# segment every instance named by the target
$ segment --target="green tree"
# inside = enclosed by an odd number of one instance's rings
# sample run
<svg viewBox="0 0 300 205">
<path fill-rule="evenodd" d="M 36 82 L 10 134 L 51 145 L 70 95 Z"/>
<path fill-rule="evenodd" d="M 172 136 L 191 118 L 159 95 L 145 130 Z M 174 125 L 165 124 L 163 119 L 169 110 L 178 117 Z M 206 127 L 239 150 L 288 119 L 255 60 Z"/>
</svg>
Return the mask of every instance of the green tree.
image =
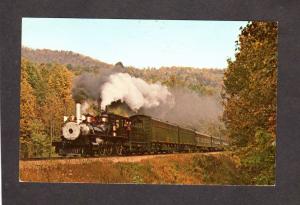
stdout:
<svg viewBox="0 0 300 205">
<path fill-rule="evenodd" d="M 45 99 L 45 95 L 47 91 L 47 79 L 46 81 L 49 65 L 48 66 L 44 64 L 38 65 L 31 62 L 25 59 L 22 59 L 23 65 L 23 69 L 27 74 L 27 78 L 28 82 L 31 86 L 33 90 L 33 94 L 36 96 L 37 104 L 40 105 L 42 104 Z"/>
<path fill-rule="evenodd" d="M 241 170 L 242 174 L 241 175 L 242 183 L 249 184 L 258 184 L 262 185 L 269 184 L 274 184 L 275 180 L 275 147 L 276 149 L 275 143 L 271 134 L 264 130 L 257 130 L 253 140 L 248 146 L 240 150 L 238 154 L 239 154 L 241 162 Z"/>
<path fill-rule="evenodd" d="M 233 147 L 237 148 L 237 153 L 240 158 L 244 183 L 257 184 L 274 184 L 275 160 L 276 114 L 277 65 L 278 61 L 277 50 L 277 42 L 278 28 L 276 22 L 252 22 L 242 29 L 237 45 L 235 57 L 234 61 L 228 59 L 228 67 L 224 75 L 224 87 L 223 100 L 225 109 L 223 117 L 227 130 L 228 136 L 231 140 Z"/>
<path fill-rule="evenodd" d="M 225 106 L 224 119 L 230 137 L 237 146 L 246 146 L 250 140 L 255 134 L 257 129 L 260 128 L 267 130 L 275 137 L 276 102 L 277 66 L 277 23 L 269 22 L 251 22 L 242 30 L 237 43 L 237 52 L 235 56 L 235 61 L 228 60 L 228 68 L 224 75 L 224 87 L 225 93 L 223 96 Z"/>
</svg>

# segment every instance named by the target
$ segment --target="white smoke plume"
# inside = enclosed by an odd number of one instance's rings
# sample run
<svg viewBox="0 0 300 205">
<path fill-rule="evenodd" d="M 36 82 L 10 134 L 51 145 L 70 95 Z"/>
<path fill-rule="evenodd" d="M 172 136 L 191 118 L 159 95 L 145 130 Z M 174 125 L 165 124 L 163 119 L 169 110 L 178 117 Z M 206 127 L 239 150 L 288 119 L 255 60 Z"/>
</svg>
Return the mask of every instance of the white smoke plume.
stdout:
<svg viewBox="0 0 300 205">
<path fill-rule="evenodd" d="M 174 99 L 174 106 L 171 107 L 164 104 L 160 106 L 151 108 L 142 108 L 138 113 L 148 115 L 161 120 L 170 122 L 178 124 L 182 126 L 186 126 L 195 128 L 202 124 L 204 121 L 209 122 L 218 122 L 223 112 L 223 108 L 219 96 L 215 95 L 211 96 L 202 96 L 198 94 L 187 89 L 179 88 L 174 88 L 170 90 Z"/>
<path fill-rule="evenodd" d="M 168 91 L 167 87 L 157 83 L 155 84 L 149 84 L 143 80 L 138 78 L 133 77 L 126 73 L 117 73 L 109 76 L 108 81 L 102 86 L 101 93 L 102 101 L 101 106 L 103 110 L 106 106 L 111 104 L 111 103 L 119 100 L 126 103 L 132 110 L 136 111 L 142 108 L 151 108 L 159 106 L 163 104 L 167 105 L 172 107 L 174 104 L 174 100 L 172 94 Z"/>
</svg>

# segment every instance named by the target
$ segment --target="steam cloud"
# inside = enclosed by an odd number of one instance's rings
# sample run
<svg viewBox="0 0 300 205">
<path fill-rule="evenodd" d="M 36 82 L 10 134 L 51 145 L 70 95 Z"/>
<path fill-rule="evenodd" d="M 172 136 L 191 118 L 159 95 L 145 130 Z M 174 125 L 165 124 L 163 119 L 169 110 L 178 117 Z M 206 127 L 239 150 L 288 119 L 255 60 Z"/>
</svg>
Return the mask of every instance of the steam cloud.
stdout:
<svg viewBox="0 0 300 205">
<path fill-rule="evenodd" d="M 118 73 L 110 76 L 109 81 L 104 84 L 102 88 L 101 97 L 102 95 L 102 100 L 101 107 L 105 109 L 105 106 L 109 105 L 113 102 L 119 100 L 126 103 L 132 110 L 136 111 L 142 108 L 152 108 L 164 104 L 172 107 L 174 103 L 172 98 L 172 94 L 168 91 L 167 87 L 163 86 L 159 84 L 147 84 L 144 80 L 137 78 L 133 77 L 126 73 Z"/>
<path fill-rule="evenodd" d="M 109 76 L 115 73 L 120 73 L 124 71 L 124 68 L 121 66 L 116 66 L 112 69 L 101 69 L 97 75 L 90 73 L 84 73 L 75 78 L 73 85 L 72 94 L 75 101 L 78 102 L 82 103 L 88 100 L 92 100 L 96 101 L 100 96 L 101 92 L 101 88 L 103 84 L 107 82 L 109 78 Z"/>
<path fill-rule="evenodd" d="M 141 79 L 130 76 L 129 74 L 124 72 L 124 68 L 122 66 L 111 69 L 102 70 L 98 75 L 92 74 L 83 74 L 77 77 L 73 84 L 73 96 L 74 100 L 83 104 L 82 108 L 83 112 L 87 112 L 90 106 L 95 106 L 99 97 L 102 97 L 101 108 L 104 109 L 108 104 L 111 107 L 119 107 L 126 108 L 128 114 L 132 114 L 136 113 L 143 114 L 165 121 L 192 128 L 198 127 L 205 122 L 219 122 L 219 118 L 222 114 L 223 110 L 219 96 L 201 96 L 198 94 L 187 89 L 177 88 L 170 89 L 160 84 L 149 84 Z"/>
<path fill-rule="evenodd" d="M 107 69 L 103 70 L 97 75 L 93 74 L 85 73 L 79 76 L 74 80 L 72 92 L 74 100 L 77 102 L 83 103 L 84 111 L 88 110 L 89 105 L 94 104 L 100 96 L 102 100 L 101 107 L 103 109 L 108 105 L 110 105 L 114 102 L 120 101 L 128 105 L 130 109 L 136 112 L 142 108 L 151 108 L 159 106 L 163 104 L 166 104 L 171 107 L 173 102 L 172 95 L 168 90 L 167 87 L 157 83 L 155 84 L 149 84 L 142 79 L 133 77 L 126 73 L 123 73 L 125 69 L 121 66 L 117 66 L 112 69 Z"/>
</svg>

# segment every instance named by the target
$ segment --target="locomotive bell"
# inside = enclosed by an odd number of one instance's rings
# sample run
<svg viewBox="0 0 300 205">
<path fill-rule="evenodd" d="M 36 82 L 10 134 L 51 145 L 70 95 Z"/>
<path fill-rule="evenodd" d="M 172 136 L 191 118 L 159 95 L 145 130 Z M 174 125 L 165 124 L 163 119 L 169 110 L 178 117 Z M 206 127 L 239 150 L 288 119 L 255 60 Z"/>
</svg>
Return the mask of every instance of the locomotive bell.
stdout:
<svg viewBox="0 0 300 205">
<path fill-rule="evenodd" d="M 74 140 L 78 138 L 80 134 L 80 125 L 76 124 L 78 123 L 73 122 L 69 122 L 65 124 L 62 129 L 63 135 L 65 139 L 70 140 Z"/>
</svg>

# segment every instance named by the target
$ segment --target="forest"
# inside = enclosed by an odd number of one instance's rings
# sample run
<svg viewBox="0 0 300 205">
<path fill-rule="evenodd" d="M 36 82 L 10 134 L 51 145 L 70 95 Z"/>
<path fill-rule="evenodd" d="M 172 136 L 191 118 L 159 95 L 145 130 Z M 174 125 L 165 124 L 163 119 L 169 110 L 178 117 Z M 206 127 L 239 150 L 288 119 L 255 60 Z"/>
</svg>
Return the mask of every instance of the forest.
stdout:
<svg viewBox="0 0 300 205">
<path fill-rule="evenodd" d="M 20 158 L 43 157 L 53 155 L 54 151 L 51 142 L 60 138 L 63 116 L 74 114 L 74 101 L 72 97 L 72 88 L 73 80 L 79 75 L 86 72 L 96 74 L 103 69 L 111 69 L 117 66 L 124 67 L 124 71 L 135 77 L 141 78 L 150 83 L 160 82 L 170 88 L 183 88 L 195 93 L 200 96 L 214 96 L 217 101 L 223 105 L 223 114 L 217 122 L 211 123 L 206 123 L 204 127 L 199 127 L 200 131 L 213 135 L 223 135 L 230 140 L 229 151 L 239 159 L 238 167 L 242 184 L 275 184 L 276 116 L 277 65 L 278 61 L 277 50 L 277 38 L 278 32 L 277 23 L 271 22 L 257 22 L 253 21 L 241 29 L 239 37 L 236 42 L 235 59 L 228 59 L 228 65 L 226 69 L 178 67 L 144 68 L 140 69 L 129 66 L 125 66 L 120 62 L 115 65 L 108 64 L 70 51 L 54 51 L 46 49 L 40 49 L 36 50 L 24 47 L 22 48 L 20 106 Z"/>
</svg>

